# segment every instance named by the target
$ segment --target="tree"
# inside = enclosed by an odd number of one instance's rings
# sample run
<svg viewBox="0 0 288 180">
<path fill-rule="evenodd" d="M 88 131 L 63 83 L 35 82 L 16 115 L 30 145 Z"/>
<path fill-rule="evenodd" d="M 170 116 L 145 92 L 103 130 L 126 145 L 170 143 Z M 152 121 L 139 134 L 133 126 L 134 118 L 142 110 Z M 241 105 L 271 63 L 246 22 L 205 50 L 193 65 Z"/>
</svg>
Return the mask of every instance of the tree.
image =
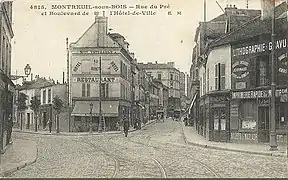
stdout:
<svg viewBox="0 0 288 180">
<path fill-rule="evenodd" d="M 35 130 L 37 133 L 38 121 L 37 123 L 38 118 L 37 117 L 39 110 L 39 108 L 41 104 L 40 100 L 37 96 L 33 96 L 30 102 L 31 102 L 31 105 L 30 106 L 33 111 L 34 111 L 35 123 Z"/>
<path fill-rule="evenodd" d="M 53 107 L 56 112 L 56 116 L 57 128 L 57 133 L 59 133 L 59 115 L 61 111 L 61 110 L 63 107 L 63 101 L 57 96 L 53 98 Z"/>
<path fill-rule="evenodd" d="M 20 111 L 20 128 L 22 131 L 22 122 L 23 124 L 22 119 L 22 115 L 23 111 L 24 111 L 28 108 L 26 104 L 26 100 L 28 99 L 27 95 L 23 93 L 19 93 L 17 106 L 19 111 Z"/>
</svg>

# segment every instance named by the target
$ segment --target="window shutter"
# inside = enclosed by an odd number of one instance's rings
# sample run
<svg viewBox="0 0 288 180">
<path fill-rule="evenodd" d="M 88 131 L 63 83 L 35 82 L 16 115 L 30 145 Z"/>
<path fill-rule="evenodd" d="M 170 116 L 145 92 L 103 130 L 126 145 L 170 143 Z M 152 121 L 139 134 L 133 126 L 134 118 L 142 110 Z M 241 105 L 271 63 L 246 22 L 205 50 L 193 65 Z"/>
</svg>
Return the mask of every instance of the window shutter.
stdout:
<svg viewBox="0 0 288 180">
<path fill-rule="evenodd" d="M 87 84 L 87 97 L 90 97 L 90 84 Z"/>
<path fill-rule="evenodd" d="M 218 64 L 216 64 L 215 67 L 215 90 L 218 90 L 219 89 L 218 84 L 219 86 L 218 77 L 219 71 Z"/>
<path fill-rule="evenodd" d="M 86 92 L 85 88 L 85 84 L 82 84 L 82 97 L 85 97 L 85 90 Z"/>
<path fill-rule="evenodd" d="M 220 88 L 221 90 L 225 89 L 225 64 L 221 64 L 220 67 Z"/>
</svg>

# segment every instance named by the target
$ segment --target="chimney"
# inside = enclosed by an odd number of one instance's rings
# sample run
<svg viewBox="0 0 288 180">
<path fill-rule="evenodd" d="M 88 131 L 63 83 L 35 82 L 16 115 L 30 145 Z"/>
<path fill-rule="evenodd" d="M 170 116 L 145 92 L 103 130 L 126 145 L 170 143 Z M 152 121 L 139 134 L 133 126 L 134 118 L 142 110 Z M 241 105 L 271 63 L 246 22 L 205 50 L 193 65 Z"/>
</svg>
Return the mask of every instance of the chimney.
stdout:
<svg viewBox="0 0 288 180">
<path fill-rule="evenodd" d="M 155 60 L 155 64 L 158 64 L 157 60 L 156 62 Z"/>
<path fill-rule="evenodd" d="M 31 81 L 33 81 L 33 73 L 31 73 Z"/>
<path fill-rule="evenodd" d="M 272 19 L 273 12 L 274 10 L 275 4 L 274 0 L 261 0 L 261 20 Z"/>
<path fill-rule="evenodd" d="M 100 47 L 105 47 L 106 41 L 105 43 L 105 38 L 107 34 L 108 30 L 107 31 L 108 27 L 108 17 L 102 16 L 95 16 L 95 23 L 98 29 L 97 38 L 97 46 Z"/>
</svg>

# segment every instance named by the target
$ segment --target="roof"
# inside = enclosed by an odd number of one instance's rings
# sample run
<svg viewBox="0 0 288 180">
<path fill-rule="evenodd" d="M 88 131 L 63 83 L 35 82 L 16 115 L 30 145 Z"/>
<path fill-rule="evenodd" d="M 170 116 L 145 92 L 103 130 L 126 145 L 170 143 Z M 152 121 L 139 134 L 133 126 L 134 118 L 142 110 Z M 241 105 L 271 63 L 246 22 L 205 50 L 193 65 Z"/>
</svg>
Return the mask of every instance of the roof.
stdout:
<svg viewBox="0 0 288 180">
<path fill-rule="evenodd" d="M 226 14 L 229 13 L 230 21 L 230 31 L 232 31 L 238 28 L 244 23 L 256 17 L 261 15 L 261 10 L 247 9 L 227 8 L 225 8 L 225 15 L 224 13 L 209 21 L 205 22 L 200 22 L 198 27 L 197 27 L 194 39 L 195 43 L 196 42 L 201 28 L 203 28 L 203 25 L 206 25 L 206 34 L 207 38 L 211 39 L 215 39 L 225 34 L 226 26 L 226 21 L 227 17 Z"/>
<path fill-rule="evenodd" d="M 234 30 L 229 33 L 222 36 L 216 40 L 210 43 L 210 47 L 214 47 L 226 44 L 232 43 L 236 41 L 240 41 L 245 39 L 249 39 L 263 34 L 267 34 L 271 33 L 271 20 L 267 19 L 268 20 L 261 20 L 261 16 L 258 16 L 243 24 L 238 28 Z M 287 11 L 286 2 L 283 2 L 275 8 L 275 15 L 276 19 L 278 17 L 275 22 L 275 31 L 284 31 L 285 28 L 287 28 L 287 20 L 285 15 L 285 18 L 278 18 L 286 11 Z"/>
<path fill-rule="evenodd" d="M 19 90 L 34 89 L 38 89 L 49 86 L 53 86 L 55 84 L 51 82 L 50 81 L 43 78 L 37 78 L 37 79 L 31 82 L 25 82 L 20 88 L 19 86 Z"/>
<path fill-rule="evenodd" d="M 172 65 L 161 63 L 154 64 L 150 63 L 145 64 L 141 63 L 138 63 L 138 67 L 141 69 L 174 69 L 178 71 L 179 71 L 177 68 L 173 67 L 170 66 Z"/>
</svg>

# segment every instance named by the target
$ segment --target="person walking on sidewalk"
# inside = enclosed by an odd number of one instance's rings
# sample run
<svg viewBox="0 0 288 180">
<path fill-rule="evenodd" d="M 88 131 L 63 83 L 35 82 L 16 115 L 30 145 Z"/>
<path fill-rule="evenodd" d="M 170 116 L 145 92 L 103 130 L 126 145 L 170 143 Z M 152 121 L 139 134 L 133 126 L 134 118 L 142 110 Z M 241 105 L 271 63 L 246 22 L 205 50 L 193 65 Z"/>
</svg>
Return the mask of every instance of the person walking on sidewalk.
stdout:
<svg viewBox="0 0 288 180">
<path fill-rule="evenodd" d="M 49 131 L 51 134 L 52 128 L 52 122 L 50 118 L 49 117 L 48 123 Z"/>
<path fill-rule="evenodd" d="M 123 125 L 125 137 L 129 136 L 128 135 L 129 126 L 129 122 L 128 119 L 124 119 L 124 121 Z"/>
</svg>

